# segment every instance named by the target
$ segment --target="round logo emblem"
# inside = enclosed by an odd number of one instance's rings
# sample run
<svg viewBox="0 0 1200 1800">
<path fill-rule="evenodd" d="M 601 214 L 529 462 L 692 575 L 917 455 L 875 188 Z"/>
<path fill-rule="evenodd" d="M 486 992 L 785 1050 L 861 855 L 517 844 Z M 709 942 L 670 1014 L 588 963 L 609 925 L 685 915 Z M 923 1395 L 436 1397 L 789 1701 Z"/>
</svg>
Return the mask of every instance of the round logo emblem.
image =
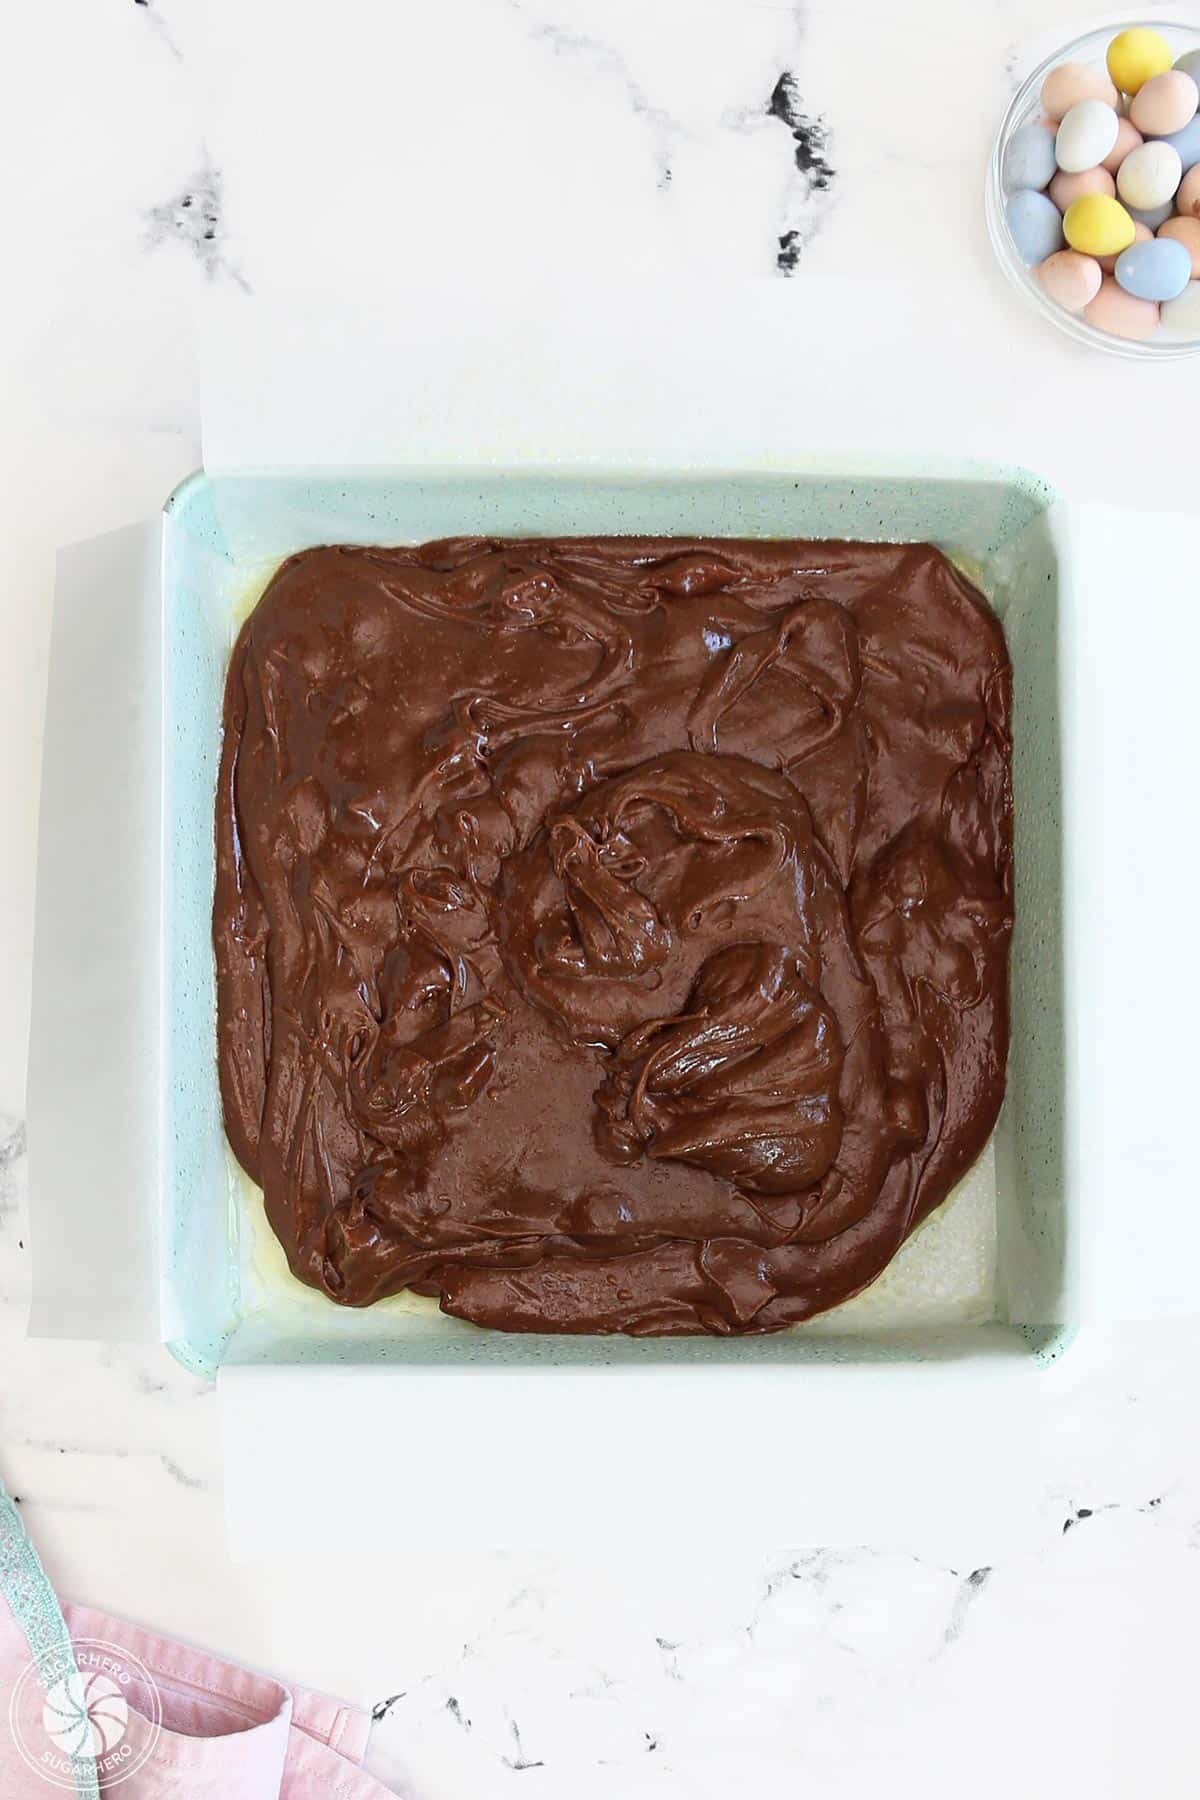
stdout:
<svg viewBox="0 0 1200 1800">
<path fill-rule="evenodd" d="M 26 1764 L 51 1786 L 74 1792 L 79 1766 L 94 1762 L 100 1784 L 106 1792 L 142 1768 L 152 1753 L 162 1725 L 161 1699 L 150 1672 L 137 1656 L 122 1648 L 99 1640 L 82 1638 L 74 1642 L 74 1668 L 61 1648 L 54 1647 L 27 1665 L 14 1685 L 9 1710 L 11 1733 Z"/>
</svg>

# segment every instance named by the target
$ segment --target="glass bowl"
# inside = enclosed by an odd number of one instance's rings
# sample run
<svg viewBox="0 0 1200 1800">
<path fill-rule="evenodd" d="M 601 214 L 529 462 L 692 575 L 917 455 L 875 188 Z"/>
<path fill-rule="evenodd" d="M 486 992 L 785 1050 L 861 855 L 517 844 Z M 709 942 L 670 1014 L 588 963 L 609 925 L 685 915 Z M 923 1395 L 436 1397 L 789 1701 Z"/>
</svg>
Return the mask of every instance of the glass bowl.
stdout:
<svg viewBox="0 0 1200 1800">
<path fill-rule="evenodd" d="M 1063 45 L 1028 76 L 1009 105 L 994 142 L 986 180 L 986 219 L 993 248 L 1006 277 L 1036 311 L 1078 342 L 1127 358 L 1147 361 L 1175 359 L 1200 352 L 1200 336 L 1175 335 L 1163 328 L 1149 340 L 1130 340 L 1101 330 L 1052 302 L 1018 254 L 1007 224 L 1001 167 L 1007 146 L 1015 130 L 1041 116 L 1040 98 L 1042 83 L 1051 69 L 1068 60 L 1103 65 L 1108 44 L 1119 31 L 1147 24 L 1167 40 L 1175 57 L 1200 46 L 1200 24 L 1165 23 L 1152 17 L 1123 20 L 1091 31 Z"/>
</svg>

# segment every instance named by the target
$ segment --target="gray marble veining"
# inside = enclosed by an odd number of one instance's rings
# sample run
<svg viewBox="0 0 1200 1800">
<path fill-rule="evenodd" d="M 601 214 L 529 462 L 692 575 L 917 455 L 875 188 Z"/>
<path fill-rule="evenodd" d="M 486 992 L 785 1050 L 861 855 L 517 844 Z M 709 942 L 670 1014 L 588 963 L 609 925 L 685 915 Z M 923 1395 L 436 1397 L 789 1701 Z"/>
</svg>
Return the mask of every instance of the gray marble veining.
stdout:
<svg viewBox="0 0 1200 1800">
<path fill-rule="evenodd" d="M 166 201 L 150 209 L 146 215 L 147 245 L 152 248 L 167 243 L 179 243 L 192 254 L 208 279 L 223 277 L 230 279 L 246 292 L 250 292 L 249 283 L 229 254 L 228 232 L 224 213 L 223 180 L 220 171 L 206 155 L 188 182 Z"/>
<path fill-rule="evenodd" d="M 790 134 L 795 174 L 788 197 L 785 224 L 778 237 L 777 266 L 783 275 L 795 274 L 804 250 L 834 201 L 836 173 L 833 163 L 830 129 L 823 116 L 807 111 L 795 74 L 785 69 L 774 86 L 766 109 L 769 117 L 783 125 Z"/>
<path fill-rule="evenodd" d="M 582 58 L 601 80 L 615 84 L 634 119 L 648 133 L 659 188 L 668 188 L 672 180 L 672 148 L 685 129 L 667 109 L 653 102 L 631 70 L 623 53 L 610 43 L 535 15 L 526 0 L 508 0 L 508 4 L 521 16 L 533 41 L 550 49 L 555 56 Z"/>
<path fill-rule="evenodd" d="M 24 1121 L 0 1118 L 0 1228 L 10 1216 L 15 1215 L 19 1202 L 23 1195 L 23 1174 L 27 1148 L 26 1133 Z"/>
</svg>

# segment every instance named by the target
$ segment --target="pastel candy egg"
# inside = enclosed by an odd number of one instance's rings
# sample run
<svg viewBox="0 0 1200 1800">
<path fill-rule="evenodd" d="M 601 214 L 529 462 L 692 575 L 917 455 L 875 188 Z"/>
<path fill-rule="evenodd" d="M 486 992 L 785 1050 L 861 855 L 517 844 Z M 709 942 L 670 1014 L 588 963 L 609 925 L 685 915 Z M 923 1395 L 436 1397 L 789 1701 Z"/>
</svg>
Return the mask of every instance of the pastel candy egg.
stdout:
<svg viewBox="0 0 1200 1800">
<path fill-rule="evenodd" d="M 1189 336 L 1200 336 L 1200 280 L 1189 282 L 1187 288 L 1177 297 L 1164 305 L 1161 312 L 1162 324 L 1172 331 Z"/>
<path fill-rule="evenodd" d="M 1069 208 L 1061 224 L 1067 241 L 1072 248 L 1086 255 L 1099 256 L 1119 254 L 1133 243 L 1136 235 L 1134 221 L 1119 201 L 1101 194 L 1090 194 L 1079 198 Z"/>
<path fill-rule="evenodd" d="M 1129 95 L 1136 95 L 1148 80 L 1172 68 L 1172 54 L 1170 46 L 1160 34 L 1150 29 L 1136 27 L 1120 32 L 1109 44 L 1106 59 L 1108 73 L 1118 89 Z"/>
<path fill-rule="evenodd" d="M 1182 129 L 1196 114 L 1200 96 L 1196 83 L 1187 72 L 1171 69 L 1148 80 L 1130 102 L 1129 116 L 1134 126 L 1146 136 L 1163 137 Z"/>
<path fill-rule="evenodd" d="M 1102 277 L 1099 265 L 1094 259 L 1068 249 L 1058 252 L 1037 267 L 1035 272 L 1039 282 L 1048 296 L 1067 311 L 1080 312 L 1095 296 L 1100 288 Z"/>
<path fill-rule="evenodd" d="M 1115 110 L 1101 101 L 1089 99 L 1078 102 L 1069 109 L 1059 125 L 1056 139 L 1055 152 L 1059 168 L 1068 173 L 1080 172 L 1100 164 L 1111 152 L 1117 139 L 1119 124 Z"/>
<path fill-rule="evenodd" d="M 1101 165 L 1115 176 L 1120 164 L 1131 151 L 1141 145 L 1143 141 L 1142 135 L 1126 117 L 1119 117 L 1117 138 L 1112 149 Z"/>
<path fill-rule="evenodd" d="M 1119 195 L 1128 205 L 1144 212 L 1163 205 L 1172 199 L 1180 183 L 1182 167 L 1178 152 L 1170 145 L 1157 141 L 1145 143 L 1131 152 L 1122 163 L 1117 173 L 1116 182 Z"/>
<path fill-rule="evenodd" d="M 1063 246 L 1063 220 L 1053 202 L 1044 194 L 1023 188 L 1010 196 L 1005 210 L 1008 226 L 1021 260 L 1029 267 L 1039 265 Z"/>
<path fill-rule="evenodd" d="M 1174 214 L 1174 206 L 1172 201 L 1168 200 L 1161 205 L 1150 209 L 1126 207 L 1135 223 L 1144 224 L 1152 234 L 1157 233 L 1162 224 Z"/>
<path fill-rule="evenodd" d="M 1174 63 L 1174 68 L 1190 75 L 1200 90 L 1200 47 L 1180 55 Z"/>
<path fill-rule="evenodd" d="M 1005 194 L 1024 188 L 1039 190 L 1045 188 L 1056 172 L 1055 135 L 1041 124 L 1029 124 L 1018 129 L 1009 141 L 1004 152 L 1002 182 Z"/>
<path fill-rule="evenodd" d="M 1150 228 L 1140 221 L 1134 220 L 1135 243 L 1150 241 L 1154 235 Z M 1109 254 L 1096 259 L 1103 272 L 1111 275 L 1114 271 L 1116 262 L 1118 258 L 1117 254 Z"/>
<path fill-rule="evenodd" d="M 1045 78 L 1041 93 L 1041 103 L 1046 117 L 1057 124 L 1073 106 L 1086 99 L 1095 99 L 1115 108 L 1118 100 L 1117 92 L 1104 68 L 1077 62 L 1065 62 L 1052 70 Z"/>
<path fill-rule="evenodd" d="M 1160 318 L 1159 305 L 1137 298 L 1124 291 L 1113 277 L 1105 276 L 1097 294 L 1085 308 L 1082 315 L 1087 322 L 1100 330 L 1129 339 L 1149 338 L 1157 329 Z"/>
<path fill-rule="evenodd" d="M 1161 140 L 1175 149 L 1180 156 L 1182 169 L 1185 173 L 1200 162 L 1200 116 L 1198 116 L 1180 130 L 1165 137 Z"/>
<path fill-rule="evenodd" d="M 1200 280 L 1200 219 L 1192 217 L 1173 217 L 1164 222 L 1158 233 L 1159 239 L 1171 239 L 1184 245 L 1191 259 L 1191 279 Z"/>
<path fill-rule="evenodd" d="M 1113 176 L 1103 167 L 1098 166 L 1076 173 L 1058 172 L 1049 184 L 1049 194 L 1055 205 L 1064 213 L 1075 200 L 1087 194 L 1098 193 L 1114 198 L 1116 190 Z"/>
<path fill-rule="evenodd" d="M 1191 256 L 1186 246 L 1170 238 L 1154 238 L 1147 242 L 1133 245 L 1118 257 L 1115 267 L 1115 279 L 1126 292 L 1139 299 L 1157 302 L 1169 301 L 1177 297 L 1187 286 L 1191 277 Z"/>
<path fill-rule="evenodd" d="M 1200 218 L 1200 165 L 1196 165 L 1184 176 L 1176 196 L 1176 208 L 1180 216 L 1190 216 Z"/>
</svg>

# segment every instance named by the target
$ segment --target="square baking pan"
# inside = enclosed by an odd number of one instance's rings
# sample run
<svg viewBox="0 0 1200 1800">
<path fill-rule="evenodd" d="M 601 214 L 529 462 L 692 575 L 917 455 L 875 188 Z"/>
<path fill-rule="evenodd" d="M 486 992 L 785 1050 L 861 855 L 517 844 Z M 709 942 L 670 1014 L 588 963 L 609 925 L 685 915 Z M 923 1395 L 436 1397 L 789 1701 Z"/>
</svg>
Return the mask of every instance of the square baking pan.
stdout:
<svg viewBox="0 0 1200 1800">
<path fill-rule="evenodd" d="M 1054 1355 L 1063 1342 L 1065 1272 L 1074 1230 L 1065 1168 L 1068 1122 L 1064 1044 L 1062 749 L 1060 721 L 1060 560 L 1050 491 L 1032 477 L 989 470 L 919 475 L 846 469 L 839 472 L 609 476 L 527 473 L 192 476 L 167 503 L 162 542 L 162 875 L 160 1229 L 162 1335 L 187 1366 L 210 1375 L 223 1363 L 381 1363 L 489 1366 L 794 1362 Z M 224 672 L 235 629 L 281 559 L 306 546 L 333 542 L 406 543 L 453 535 L 565 535 L 578 533 L 933 541 L 970 574 L 1002 617 L 1013 663 L 1016 923 L 1012 960 L 1012 1040 L 1004 1111 L 984 1163 L 914 1237 L 868 1294 L 808 1325 L 768 1338 L 665 1340 L 510 1336 L 465 1325 L 418 1296 L 399 1296 L 362 1311 L 338 1308 L 292 1279 L 262 1216 L 259 1195 L 233 1165 L 222 1131 L 214 1047 L 214 976 L 210 937 L 214 803 Z"/>
</svg>

